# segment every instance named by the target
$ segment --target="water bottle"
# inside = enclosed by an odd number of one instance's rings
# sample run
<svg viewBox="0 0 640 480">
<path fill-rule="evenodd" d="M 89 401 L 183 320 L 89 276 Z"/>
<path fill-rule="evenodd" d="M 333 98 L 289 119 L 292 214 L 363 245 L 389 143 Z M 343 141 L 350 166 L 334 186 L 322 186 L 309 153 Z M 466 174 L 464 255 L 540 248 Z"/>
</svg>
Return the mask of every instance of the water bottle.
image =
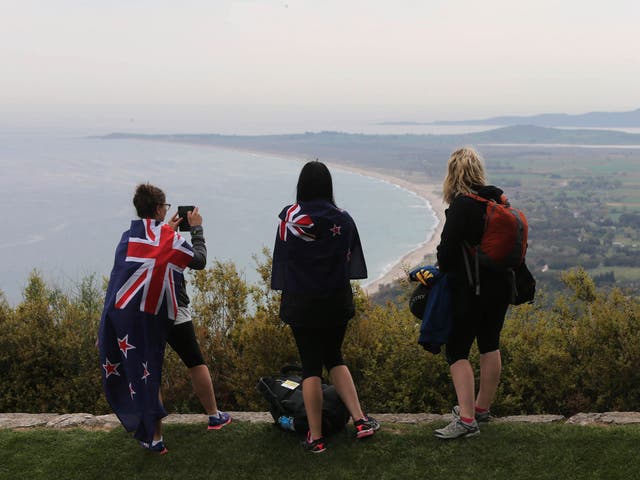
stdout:
<svg viewBox="0 0 640 480">
<path fill-rule="evenodd" d="M 284 416 L 280 416 L 278 420 L 278 423 L 281 428 L 285 430 L 289 430 L 293 431 L 295 430 L 294 425 L 294 421 L 293 417 Z"/>
</svg>

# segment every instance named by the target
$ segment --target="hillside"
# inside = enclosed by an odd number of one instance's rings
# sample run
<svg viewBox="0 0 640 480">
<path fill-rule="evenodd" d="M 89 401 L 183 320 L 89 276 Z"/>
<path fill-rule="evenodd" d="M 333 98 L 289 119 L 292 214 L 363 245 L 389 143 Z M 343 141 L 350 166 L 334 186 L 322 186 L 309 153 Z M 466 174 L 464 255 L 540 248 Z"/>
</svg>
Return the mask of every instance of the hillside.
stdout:
<svg viewBox="0 0 640 480">
<path fill-rule="evenodd" d="M 514 204 L 527 213 L 531 227 L 528 260 L 541 284 L 551 289 L 559 285 L 559 271 L 579 264 L 589 270 L 599 284 L 612 284 L 640 291 L 640 150 L 640 135 L 606 130 L 565 130 L 532 126 L 514 126 L 463 135 L 364 135 L 329 132 L 284 135 L 250 136 L 217 135 L 213 134 L 147 135 L 115 133 L 102 138 L 176 142 L 263 152 L 300 158 L 314 158 L 392 174 L 409 180 L 440 184 L 445 174 L 446 162 L 452 150 L 462 145 L 474 145 L 485 158 L 489 182 L 502 187 Z"/>
<path fill-rule="evenodd" d="M 248 136 L 244 135 L 196 134 L 156 134 L 112 133 L 100 138 L 107 139 L 138 139 L 209 144 L 238 148 L 269 148 L 309 150 L 315 148 L 342 148 L 350 150 L 366 146 L 372 148 L 410 148 L 466 145 L 478 145 L 499 143 L 522 144 L 602 145 L 640 145 L 640 134 L 636 134 L 607 130 L 567 130 L 520 124 L 481 132 L 462 134 L 437 135 L 433 134 L 376 135 L 356 134 L 328 131 L 297 134 Z"/>
<path fill-rule="evenodd" d="M 414 122 L 384 122 L 380 124 L 395 125 L 415 125 L 424 124 L 447 125 L 531 125 L 551 127 L 581 127 L 598 128 L 607 127 L 611 128 L 632 127 L 640 127 L 640 108 L 632 111 L 618 112 L 592 112 L 572 115 L 564 113 L 547 113 L 529 116 L 500 116 L 482 119 L 474 119 L 447 121 L 438 121 L 430 123 Z"/>
</svg>

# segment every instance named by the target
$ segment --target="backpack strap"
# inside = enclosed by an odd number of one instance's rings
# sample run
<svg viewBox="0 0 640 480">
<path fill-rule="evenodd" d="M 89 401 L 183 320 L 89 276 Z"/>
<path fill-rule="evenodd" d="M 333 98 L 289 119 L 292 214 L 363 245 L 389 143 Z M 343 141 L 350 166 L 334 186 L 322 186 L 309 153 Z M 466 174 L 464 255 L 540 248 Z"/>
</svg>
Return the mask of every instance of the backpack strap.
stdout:
<svg viewBox="0 0 640 480">
<path fill-rule="evenodd" d="M 492 201 L 494 201 L 478 195 L 476 194 L 469 193 L 465 193 L 464 195 L 477 201 L 483 202 L 484 203 L 488 203 Z"/>
<path fill-rule="evenodd" d="M 510 295 L 510 304 L 514 305 L 518 294 L 515 269 L 511 268 L 508 268 L 507 271 L 509 275 Z"/>
<path fill-rule="evenodd" d="M 259 378 L 259 388 L 261 388 L 265 394 L 269 397 L 269 401 L 272 407 L 276 409 L 280 415 L 285 415 L 286 413 L 282 406 L 278 397 L 274 391 L 270 387 L 263 377 Z"/>
<path fill-rule="evenodd" d="M 468 280 L 471 287 L 475 287 L 475 295 L 478 296 L 480 295 L 479 263 L 478 252 L 478 247 L 471 247 L 467 242 L 463 242 L 461 246 L 463 253 L 464 262 Z M 471 249 L 475 249 L 474 261 L 475 273 L 475 283 L 472 276 L 470 264 L 468 256 L 468 250 L 473 250 Z"/>
<path fill-rule="evenodd" d="M 493 199 L 488 199 L 477 194 L 465 193 L 464 195 L 477 201 L 484 203 L 496 203 L 501 204 L 506 206 L 510 206 L 510 204 L 507 198 L 504 194 L 502 194 L 499 201 L 497 201 Z"/>
</svg>

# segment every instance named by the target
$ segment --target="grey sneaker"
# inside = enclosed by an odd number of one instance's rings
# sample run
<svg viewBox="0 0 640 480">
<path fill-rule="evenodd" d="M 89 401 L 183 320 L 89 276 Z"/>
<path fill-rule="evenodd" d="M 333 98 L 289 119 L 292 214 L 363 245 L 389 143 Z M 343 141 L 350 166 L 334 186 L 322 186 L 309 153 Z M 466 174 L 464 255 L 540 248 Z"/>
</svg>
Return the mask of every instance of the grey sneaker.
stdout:
<svg viewBox="0 0 640 480">
<path fill-rule="evenodd" d="M 479 426 L 475 419 L 472 424 L 467 424 L 463 422 L 458 418 L 456 418 L 449 424 L 443 428 L 435 430 L 434 434 L 437 438 L 444 439 L 453 439 L 474 436 L 480 434 Z"/>
<path fill-rule="evenodd" d="M 476 412 L 475 415 L 475 420 L 479 423 L 489 422 L 491 418 L 490 411 L 486 411 L 488 412 L 481 412 L 483 413 Z M 460 407 L 457 405 L 455 405 L 452 410 L 452 415 L 453 413 L 454 418 L 458 419 L 460 416 Z"/>
</svg>

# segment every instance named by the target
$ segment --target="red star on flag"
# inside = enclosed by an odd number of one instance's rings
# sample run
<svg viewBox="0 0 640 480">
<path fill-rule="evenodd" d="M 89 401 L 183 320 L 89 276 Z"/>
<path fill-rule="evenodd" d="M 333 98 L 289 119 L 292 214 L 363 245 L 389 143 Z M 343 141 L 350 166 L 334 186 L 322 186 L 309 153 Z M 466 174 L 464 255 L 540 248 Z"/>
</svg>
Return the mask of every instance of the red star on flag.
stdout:
<svg viewBox="0 0 640 480">
<path fill-rule="evenodd" d="M 334 224 L 332 228 L 329 229 L 332 233 L 334 237 L 337 235 L 341 235 L 341 226 Z"/>
<path fill-rule="evenodd" d="M 108 360 L 110 359 L 106 358 L 106 364 L 102 365 L 105 370 L 106 374 L 106 378 L 107 378 L 113 374 L 114 375 L 120 376 L 120 374 L 117 370 L 117 369 L 120 364 L 121 363 L 117 363 L 113 364 Z"/>
<path fill-rule="evenodd" d="M 145 381 L 145 384 L 147 381 L 147 377 L 151 376 L 147 366 L 148 362 L 142 362 L 143 370 L 143 376 L 140 378 Z"/>
<path fill-rule="evenodd" d="M 119 348 L 122 352 L 126 360 L 128 350 L 137 348 L 133 345 L 128 343 L 128 334 L 121 339 L 119 338 L 117 339 Z"/>
<path fill-rule="evenodd" d="M 129 389 L 131 398 L 133 401 L 133 398 L 136 393 L 133 388 L 132 385 L 131 381 L 129 384 Z"/>
</svg>

